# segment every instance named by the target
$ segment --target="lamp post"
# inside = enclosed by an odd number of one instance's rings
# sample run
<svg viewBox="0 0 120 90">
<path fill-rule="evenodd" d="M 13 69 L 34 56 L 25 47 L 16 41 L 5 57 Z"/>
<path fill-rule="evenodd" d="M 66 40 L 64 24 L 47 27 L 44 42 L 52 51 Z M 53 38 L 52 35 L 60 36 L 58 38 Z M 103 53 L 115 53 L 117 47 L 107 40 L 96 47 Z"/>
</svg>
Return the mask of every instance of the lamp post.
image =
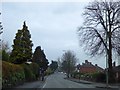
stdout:
<svg viewBox="0 0 120 90">
<path fill-rule="evenodd" d="M 109 79 L 108 74 L 108 51 L 106 47 L 106 87 L 108 87 L 108 83 Z M 107 12 L 105 10 L 105 14 L 106 24 L 106 28 L 107 26 Z M 106 46 L 107 48 L 107 43 L 108 31 L 106 29 Z"/>
</svg>

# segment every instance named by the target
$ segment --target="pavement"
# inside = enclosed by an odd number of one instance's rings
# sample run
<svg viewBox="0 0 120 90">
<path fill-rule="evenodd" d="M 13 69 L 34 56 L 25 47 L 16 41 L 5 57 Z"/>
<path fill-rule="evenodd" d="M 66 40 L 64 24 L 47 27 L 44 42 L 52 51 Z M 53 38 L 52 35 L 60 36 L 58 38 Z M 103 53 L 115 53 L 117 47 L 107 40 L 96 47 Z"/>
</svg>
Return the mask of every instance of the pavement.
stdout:
<svg viewBox="0 0 120 90">
<path fill-rule="evenodd" d="M 46 78 L 49 76 L 45 76 L 44 79 L 44 81 L 39 80 L 31 82 L 26 82 L 22 85 L 20 85 L 13 88 L 22 88 L 20 89 L 25 88 L 32 88 L 37 89 L 38 88 L 42 88 L 46 80 Z"/>
<path fill-rule="evenodd" d="M 42 87 L 44 83 L 44 81 L 35 81 L 33 82 L 27 82 L 22 85 L 15 87 L 16 88 L 35 88 Z"/>
<path fill-rule="evenodd" d="M 102 83 L 93 82 L 89 81 L 81 80 L 73 78 L 68 78 L 70 79 L 66 78 L 67 79 L 71 81 L 79 83 L 88 84 L 95 86 L 97 88 L 112 88 L 110 89 L 115 88 L 116 88 L 120 90 L 120 84 L 110 84 L 107 86 L 106 84 Z"/>
</svg>

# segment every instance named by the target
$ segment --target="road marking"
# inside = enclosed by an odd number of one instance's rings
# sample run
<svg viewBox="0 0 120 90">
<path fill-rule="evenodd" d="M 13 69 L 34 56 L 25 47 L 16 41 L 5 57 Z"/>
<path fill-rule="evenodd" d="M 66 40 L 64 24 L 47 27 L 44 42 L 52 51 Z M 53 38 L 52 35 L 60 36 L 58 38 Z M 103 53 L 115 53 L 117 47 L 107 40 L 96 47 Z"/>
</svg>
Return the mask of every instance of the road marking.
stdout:
<svg viewBox="0 0 120 90">
<path fill-rule="evenodd" d="M 42 88 L 46 88 L 45 87 L 47 83 L 47 79 L 49 78 L 46 78 L 45 83 Z"/>
<path fill-rule="evenodd" d="M 47 83 L 45 83 L 42 88 L 46 88 L 45 87 Z"/>
</svg>

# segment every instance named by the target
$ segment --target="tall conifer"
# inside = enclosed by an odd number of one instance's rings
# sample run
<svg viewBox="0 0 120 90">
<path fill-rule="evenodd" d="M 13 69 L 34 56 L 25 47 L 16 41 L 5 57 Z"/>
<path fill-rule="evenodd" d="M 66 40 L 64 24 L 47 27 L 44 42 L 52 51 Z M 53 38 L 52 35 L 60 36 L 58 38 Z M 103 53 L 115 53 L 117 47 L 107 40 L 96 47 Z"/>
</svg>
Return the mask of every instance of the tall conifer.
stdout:
<svg viewBox="0 0 120 90">
<path fill-rule="evenodd" d="M 26 62 L 27 60 L 32 58 L 32 47 L 33 45 L 31 39 L 30 41 L 31 36 L 30 31 L 29 33 L 28 26 L 27 28 L 25 21 L 23 27 L 20 31 L 19 29 L 18 32 L 17 32 L 14 40 L 13 41 L 14 44 L 12 45 L 13 49 L 10 57 L 10 61 L 14 63 L 19 64 Z"/>
<path fill-rule="evenodd" d="M 38 46 L 37 48 L 36 46 L 35 52 L 34 52 L 32 61 L 38 64 L 40 68 L 44 70 L 45 71 L 47 69 L 48 65 L 48 60 L 46 58 L 46 54 L 45 56 L 43 49 L 42 51 L 40 46 Z"/>
</svg>

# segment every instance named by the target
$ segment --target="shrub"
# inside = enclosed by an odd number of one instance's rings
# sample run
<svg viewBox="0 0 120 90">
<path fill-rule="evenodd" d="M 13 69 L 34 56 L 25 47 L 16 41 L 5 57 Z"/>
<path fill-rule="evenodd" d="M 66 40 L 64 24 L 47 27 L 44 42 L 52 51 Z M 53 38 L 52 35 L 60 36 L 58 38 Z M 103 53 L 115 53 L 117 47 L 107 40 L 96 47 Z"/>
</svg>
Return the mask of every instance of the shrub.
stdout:
<svg viewBox="0 0 120 90">
<path fill-rule="evenodd" d="M 31 69 L 28 65 L 24 64 L 22 65 L 24 69 L 25 77 L 26 81 L 31 81 L 35 79 L 35 78 L 34 74 L 33 74 Z"/>
<path fill-rule="evenodd" d="M 31 65 L 30 63 L 30 67 L 32 71 L 32 72 L 35 76 L 36 80 L 39 76 L 39 65 L 36 63 L 32 63 Z"/>
<path fill-rule="evenodd" d="M 97 73 L 92 73 L 91 76 L 93 81 L 100 82 L 105 82 L 106 78 L 106 77 L 105 73 L 95 72 Z"/>
<path fill-rule="evenodd" d="M 74 72 L 70 75 L 74 78 L 80 78 L 81 75 L 83 75 L 79 72 Z"/>
<path fill-rule="evenodd" d="M 26 81 L 32 81 L 36 80 L 39 76 L 39 68 L 38 64 L 34 63 L 28 64 L 23 63 L 25 64 L 22 64 L 22 66 L 24 69 L 25 77 Z"/>
<path fill-rule="evenodd" d="M 105 73 L 96 72 L 94 73 L 84 73 L 74 72 L 73 74 L 72 72 L 72 77 L 86 80 L 90 81 L 101 82 L 105 82 L 106 78 L 106 77 Z"/>
<path fill-rule="evenodd" d="M 49 75 L 54 73 L 54 71 L 50 70 L 52 69 L 48 67 L 46 71 L 45 70 L 45 75 Z"/>
<path fill-rule="evenodd" d="M 5 87 L 11 87 L 16 85 L 21 84 L 24 82 L 25 77 L 24 70 L 20 65 L 16 65 L 8 62 L 2 61 L 2 86 Z"/>
</svg>

